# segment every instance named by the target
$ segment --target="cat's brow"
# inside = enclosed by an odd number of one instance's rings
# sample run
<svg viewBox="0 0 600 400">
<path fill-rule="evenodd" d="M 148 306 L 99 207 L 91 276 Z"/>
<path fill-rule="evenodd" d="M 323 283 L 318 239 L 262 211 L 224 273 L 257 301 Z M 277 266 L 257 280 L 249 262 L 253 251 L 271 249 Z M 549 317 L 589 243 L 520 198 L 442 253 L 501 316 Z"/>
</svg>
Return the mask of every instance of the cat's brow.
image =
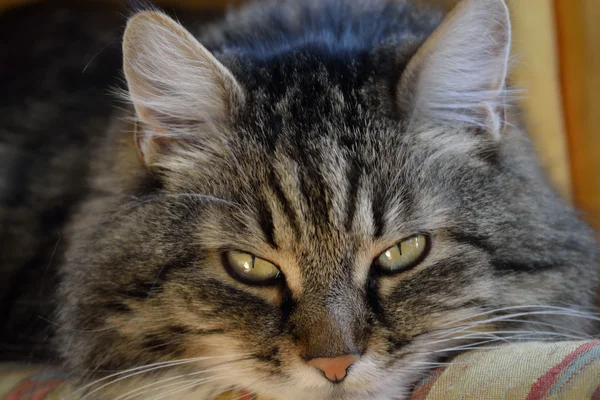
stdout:
<svg viewBox="0 0 600 400">
<path fill-rule="evenodd" d="M 300 223 L 297 212 L 294 209 L 284 190 L 282 185 L 276 172 L 272 171 L 269 175 L 269 185 L 273 192 L 276 198 L 282 207 L 283 213 L 287 218 L 296 238 L 296 239 L 300 239 L 302 230 Z"/>
</svg>

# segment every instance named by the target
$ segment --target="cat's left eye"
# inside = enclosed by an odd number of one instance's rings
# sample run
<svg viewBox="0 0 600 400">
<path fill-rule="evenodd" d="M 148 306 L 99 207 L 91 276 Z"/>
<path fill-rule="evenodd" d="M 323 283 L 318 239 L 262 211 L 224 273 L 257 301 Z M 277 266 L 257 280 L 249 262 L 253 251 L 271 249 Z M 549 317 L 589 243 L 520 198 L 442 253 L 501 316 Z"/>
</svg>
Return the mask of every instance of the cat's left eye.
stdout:
<svg viewBox="0 0 600 400">
<path fill-rule="evenodd" d="M 421 262 L 426 254 L 428 240 L 425 235 L 415 235 L 395 245 L 384 252 L 376 259 L 375 264 L 380 271 L 390 273 L 395 273 L 405 271 L 415 266 Z"/>
<path fill-rule="evenodd" d="M 281 275 L 280 271 L 273 263 L 248 253 L 237 251 L 229 251 L 225 253 L 225 261 L 230 272 L 235 278 L 245 283 L 263 285 L 274 283 Z"/>
</svg>

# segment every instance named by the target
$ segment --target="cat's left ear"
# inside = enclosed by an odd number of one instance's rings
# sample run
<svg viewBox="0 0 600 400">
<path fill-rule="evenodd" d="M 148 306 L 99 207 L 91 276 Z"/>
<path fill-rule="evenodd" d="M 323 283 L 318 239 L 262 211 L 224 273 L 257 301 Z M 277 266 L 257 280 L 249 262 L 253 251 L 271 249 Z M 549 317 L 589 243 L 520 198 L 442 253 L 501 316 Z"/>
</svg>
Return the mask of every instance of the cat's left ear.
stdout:
<svg viewBox="0 0 600 400">
<path fill-rule="evenodd" d="M 219 126 L 227 123 L 233 108 L 243 100 L 243 91 L 230 71 L 222 64 L 182 26 L 163 13 L 152 11 L 143 11 L 133 16 L 128 22 L 123 41 L 123 65 L 129 91 L 129 97 L 134 105 L 141 127 L 138 131 L 137 144 L 146 164 L 151 166 L 162 162 L 179 149 L 206 148 L 222 142 L 217 133 Z"/>
<path fill-rule="evenodd" d="M 402 76 L 397 90 L 400 107 L 413 122 L 434 123 L 456 126 L 475 126 L 491 133 L 494 137 L 498 138 L 503 129 L 505 116 L 506 98 L 506 82 L 511 42 L 511 27 L 508 9 L 503 0 L 462 0 L 426 41 L 411 60 Z"/>
</svg>

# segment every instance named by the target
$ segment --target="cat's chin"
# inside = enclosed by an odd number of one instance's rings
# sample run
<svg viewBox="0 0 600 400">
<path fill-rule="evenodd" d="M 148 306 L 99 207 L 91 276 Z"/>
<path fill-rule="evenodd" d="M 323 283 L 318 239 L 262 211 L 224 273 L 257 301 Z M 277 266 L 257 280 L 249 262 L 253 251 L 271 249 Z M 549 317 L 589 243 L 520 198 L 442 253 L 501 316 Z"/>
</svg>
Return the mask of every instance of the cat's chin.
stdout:
<svg viewBox="0 0 600 400">
<path fill-rule="evenodd" d="M 408 371 L 404 369 L 394 369 L 383 370 L 370 363 L 367 356 L 362 362 L 357 364 L 342 383 L 332 383 L 320 376 L 316 377 L 311 369 L 298 368 L 289 376 L 283 380 L 256 380 L 248 381 L 246 388 L 251 392 L 257 393 L 260 398 L 276 400 L 401 400 L 409 398 L 411 390 L 415 382 L 419 380 L 423 371 Z"/>
<path fill-rule="evenodd" d="M 126 396 L 134 393 L 143 394 L 147 393 L 158 399 L 169 400 L 207 400 L 217 398 L 229 388 L 235 388 L 233 399 L 246 399 L 246 396 L 258 395 L 258 398 L 267 400 L 404 400 L 410 397 L 410 385 L 402 386 L 390 379 L 384 379 L 376 385 L 363 389 L 345 387 L 341 384 L 333 384 L 313 386 L 270 384 L 266 382 L 254 388 L 244 388 L 240 385 L 234 385 L 230 383 L 213 381 L 190 388 L 189 382 L 178 385 L 171 383 L 151 390 L 139 391 L 149 385 L 155 385 L 155 381 L 138 381 L 120 385 L 116 385 L 108 392 L 102 392 L 102 398 L 109 398 Z"/>
<path fill-rule="evenodd" d="M 377 385 L 362 390 L 345 388 L 344 386 L 335 384 L 319 388 L 310 388 L 299 386 L 293 386 L 272 388 L 264 387 L 259 392 L 261 398 L 276 400 L 304 400 L 308 399 L 313 400 L 403 400 L 409 398 L 410 392 L 408 386 L 399 386 L 397 381 L 395 384 L 388 380 L 384 380 Z"/>
<path fill-rule="evenodd" d="M 264 397 L 275 400 L 304 400 L 308 399 L 313 400 L 404 400 L 409 398 L 410 393 L 406 390 L 398 390 L 397 388 L 388 390 L 382 388 L 375 393 L 371 391 L 358 392 L 354 392 L 342 390 L 322 391 L 313 391 L 309 392 L 300 390 L 300 391 L 291 390 L 283 394 L 281 393 L 276 396 Z"/>
<path fill-rule="evenodd" d="M 277 385 L 271 387 L 267 384 L 261 386 L 260 390 L 254 392 L 251 390 L 238 390 L 235 392 L 248 393 L 258 393 L 259 399 L 280 400 L 304 400 L 308 399 L 313 400 L 404 400 L 410 398 L 410 390 L 407 388 L 401 388 L 388 382 L 382 382 L 376 390 L 372 388 L 367 390 L 350 390 L 346 389 L 341 385 L 333 385 L 318 389 L 291 385 L 284 387 Z M 165 394 L 165 397 L 160 397 L 166 400 L 205 400 L 215 398 L 219 390 L 214 387 L 200 387 L 186 393 L 182 392 L 175 393 L 171 396 Z M 246 398 L 239 393 L 236 398 Z"/>
</svg>

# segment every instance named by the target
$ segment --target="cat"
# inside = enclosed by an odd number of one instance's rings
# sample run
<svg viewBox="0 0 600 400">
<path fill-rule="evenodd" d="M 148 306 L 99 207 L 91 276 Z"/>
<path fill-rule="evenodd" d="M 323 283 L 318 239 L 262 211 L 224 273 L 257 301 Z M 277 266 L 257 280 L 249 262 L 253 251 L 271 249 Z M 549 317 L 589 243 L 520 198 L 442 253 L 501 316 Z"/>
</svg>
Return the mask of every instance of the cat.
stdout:
<svg viewBox="0 0 600 400">
<path fill-rule="evenodd" d="M 122 111 L 100 94 L 118 79 L 113 52 L 92 64 L 92 76 L 110 76 L 77 85 L 66 79 L 62 91 L 47 92 L 42 79 L 23 95 L 14 84 L 2 108 L 3 163 L 13 171 L 0 179 L 4 192 L 1 215 L 6 228 L 2 267 L 41 284 L 53 294 L 48 328 L 43 330 L 64 368 L 80 379 L 82 398 L 140 398 L 207 399 L 235 386 L 272 399 L 403 399 L 425 371 L 461 351 L 511 341 L 581 338 L 598 333 L 593 309 L 598 277 L 596 235 L 552 189 L 536 160 L 531 143 L 515 119 L 507 77 L 510 61 L 511 32 L 508 10 L 503 0 L 463 0 L 447 17 L 402 0 L 282 0 L 246 5 L 214 23 L 184 26 L 155 8 L 144 9 L 129 17 L 121 45 L 128 106 Z M 24 265 L 42 265 L 36 276 L 15 267 L 29 250 L 26 213 L 59 227 L 60 236 L 46 235 L 45 256 Z M 72 39 L 78 48 L 89 53 L 83 36 Z M 35 158 L 24 144 L 37 137 Z M 24 306 L 9 295 L 2 307 Z M 6 326 L 29 326 L 32 320 L 23 318 Z M 59 62 L 55 78 L 65 79 Z"/>
</svg>

